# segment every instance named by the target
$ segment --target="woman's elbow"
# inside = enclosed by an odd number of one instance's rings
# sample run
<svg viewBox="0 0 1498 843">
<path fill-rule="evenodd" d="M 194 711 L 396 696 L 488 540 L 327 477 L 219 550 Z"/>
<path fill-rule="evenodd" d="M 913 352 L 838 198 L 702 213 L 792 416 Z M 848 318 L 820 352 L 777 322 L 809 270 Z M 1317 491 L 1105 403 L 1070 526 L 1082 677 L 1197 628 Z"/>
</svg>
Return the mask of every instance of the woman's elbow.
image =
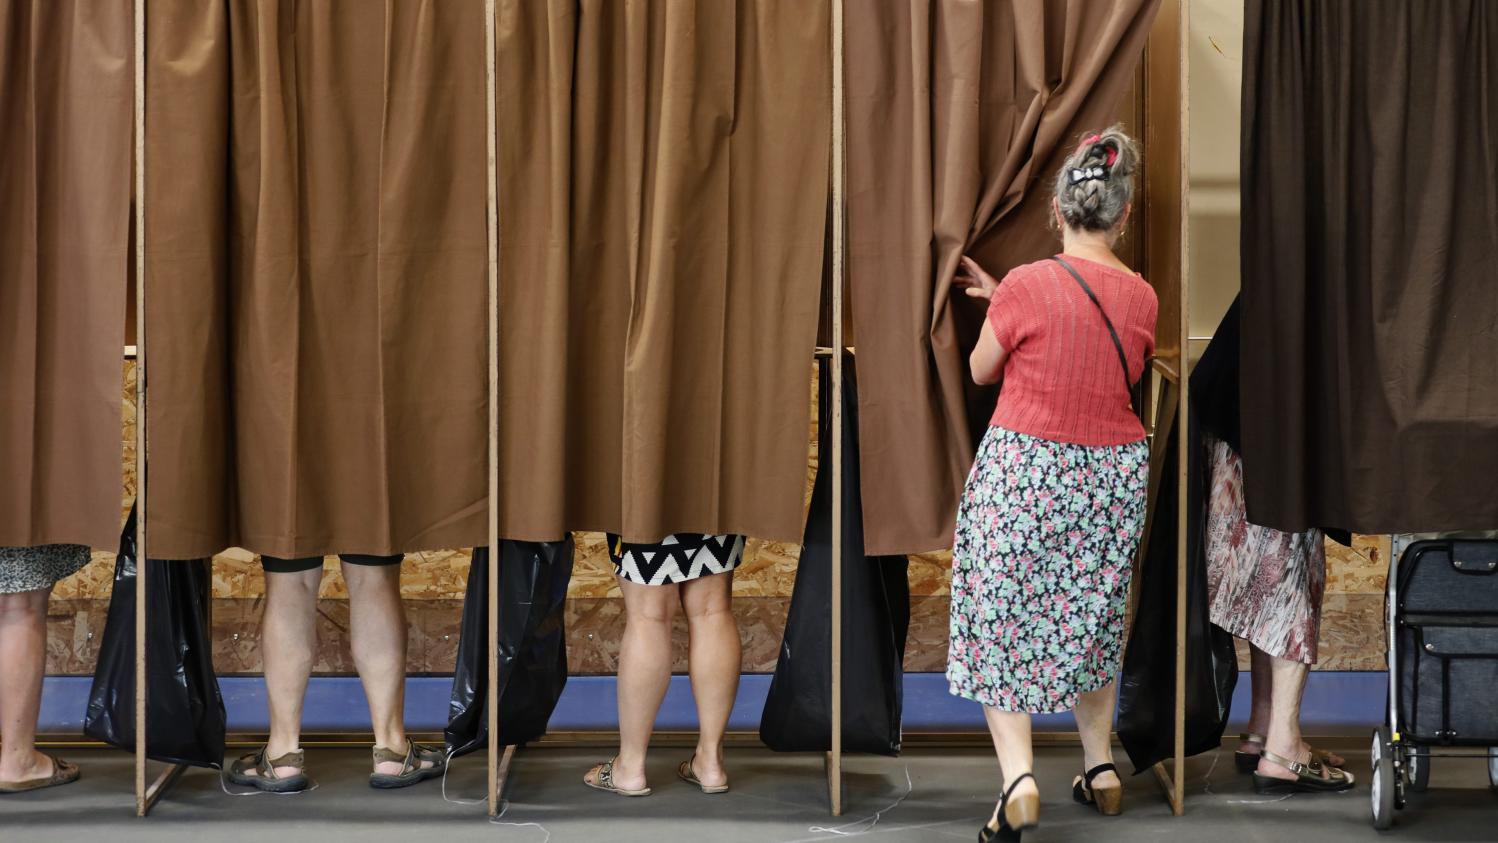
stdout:
<svg viewBox="0 0 1498 843">
<path fill-rule="evenodd" d="M 970 358 L 970 369 L 973 382 L 981 386 L 995 384 L 999 379 L 998 369 L 985 361 L 981 361 L 975 358 Z"/>
</svg>

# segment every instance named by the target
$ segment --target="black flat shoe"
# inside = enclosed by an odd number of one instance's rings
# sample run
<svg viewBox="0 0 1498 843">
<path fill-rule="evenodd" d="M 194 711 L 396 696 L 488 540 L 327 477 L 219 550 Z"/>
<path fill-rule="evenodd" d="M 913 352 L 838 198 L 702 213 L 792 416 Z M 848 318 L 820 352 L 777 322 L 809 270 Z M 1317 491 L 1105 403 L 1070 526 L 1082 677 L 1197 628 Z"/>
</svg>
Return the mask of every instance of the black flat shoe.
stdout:
<svg viewBox="0 0 1498 843">
<path fill-rule="evenodd" d="M 1029 772 L 1017 777 L 1002 794 L 997 815 L 997 827 L 991 823 L 981 827 L 978 833 L 978 843 L 1016 843 L 1021 840 L 1021 835 L 1024 830 L 1038 827 L 1039 814 L 1039 794 L 1011 798 L 1016 787 L 1026 779 L 1034 780 L 1034 776 Z"/>
</svg>

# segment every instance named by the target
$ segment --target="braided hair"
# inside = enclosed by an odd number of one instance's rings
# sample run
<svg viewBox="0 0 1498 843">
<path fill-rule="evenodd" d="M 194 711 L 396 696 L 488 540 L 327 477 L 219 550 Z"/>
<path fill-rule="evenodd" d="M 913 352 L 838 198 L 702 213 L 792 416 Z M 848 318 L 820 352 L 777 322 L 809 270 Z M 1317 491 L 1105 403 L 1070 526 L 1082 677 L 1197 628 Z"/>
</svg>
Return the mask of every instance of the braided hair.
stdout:
<svg viewBox="0 0 1498 843">
<path fill-rule="evenodd" d="M 1138 166 L 1139 156 L 1135 142 L 1116 125 L 1099 133 L 1086 136 L 1067 159 L 1056 177 L 1055 195 L 1062 219 L 1072 229 L 1101 232 L 1112 231 L 1120 225 L 1132 200 L 1134 185 L 1134 174 Z"/>
</svg>

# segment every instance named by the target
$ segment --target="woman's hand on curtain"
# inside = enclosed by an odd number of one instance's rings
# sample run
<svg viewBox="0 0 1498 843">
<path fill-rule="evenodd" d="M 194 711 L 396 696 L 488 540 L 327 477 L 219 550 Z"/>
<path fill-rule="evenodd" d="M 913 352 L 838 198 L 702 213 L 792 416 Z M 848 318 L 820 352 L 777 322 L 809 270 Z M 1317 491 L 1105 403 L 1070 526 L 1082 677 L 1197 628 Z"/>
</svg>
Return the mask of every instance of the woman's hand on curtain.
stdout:
<svg viewBox="0 0 1498 843">
<path fill-rule="evenodd" d="M 961 260 L 958 272 L 953 283 L 968 296 L 986 301 L 990 300 L 999 283 L 992 275 L 988 273 L 972 258 L 964 255 Z"/>
</svg>

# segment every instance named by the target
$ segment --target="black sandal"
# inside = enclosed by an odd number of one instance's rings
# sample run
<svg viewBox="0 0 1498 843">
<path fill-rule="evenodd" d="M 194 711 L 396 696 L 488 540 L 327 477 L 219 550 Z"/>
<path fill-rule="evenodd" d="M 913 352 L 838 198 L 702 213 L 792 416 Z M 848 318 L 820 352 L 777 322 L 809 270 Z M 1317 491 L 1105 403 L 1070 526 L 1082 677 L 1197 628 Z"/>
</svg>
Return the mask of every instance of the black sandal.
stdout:
<svg viewBox="0 0 1498 843">
<path fill-rule="evenodd" d="M 1284 767 L 1292 772 L 1297 778 L 1285 779 L 1263 775 L 1257 772 L 1253 774 L 1254 790 L 1261 794 L 1292 793 L 1339 792 L 1351 789 L 1355 783 L 1354 776 L 1336 767 L 1325 766 L 1312 756 L 1307 764 L 1282 757 L 1265 749 L 1261 756 L 1266 760 Z"/>
<path fill-rule="evenodd" d="M 1093 780 L 1104 772 L 1117 772 L 1115 765 L 1111 762 L 1098 765 L 1077 778 L 1073 781 L 1073 799 L 1080 804 L 1094 806 L 1103 816 L 1116 816 L 1122 813 L 1122 786 L 1102 789 L 1093 789 Z"/>
<path fill-rule="evenodd" d="M 1024 830 L 1036 828 L 1039 823 L 1039 795 L 1013 803 L 1015 817 L 1010 817 L 1011 797 L 1016 787 L 1026 779 L 1035 780 L 1032 773 L 1026 773 L 1017 777 L 1002 794 L 997 813 L 997 827 L 990 823 L 980 828 L 978 835 L 978 843 L 1018 843 Z"/>
<path fill-rule="evenodd" d="M 310 780 L 305 772 L 304 750 L 298 749 L 274 759 L 267 759 L 267 746 L 262 746 L 258 751 L 241 757 L 232 764 L 226 775 L 229 781 L 238 785 L 252 787 L 265 792 L 276 793 L 292 793 L 307 790 L 310 786 Z M 294 767 L 298 772 L 283 778 L 276 773 L 276 767 Z"/>
</svg>

